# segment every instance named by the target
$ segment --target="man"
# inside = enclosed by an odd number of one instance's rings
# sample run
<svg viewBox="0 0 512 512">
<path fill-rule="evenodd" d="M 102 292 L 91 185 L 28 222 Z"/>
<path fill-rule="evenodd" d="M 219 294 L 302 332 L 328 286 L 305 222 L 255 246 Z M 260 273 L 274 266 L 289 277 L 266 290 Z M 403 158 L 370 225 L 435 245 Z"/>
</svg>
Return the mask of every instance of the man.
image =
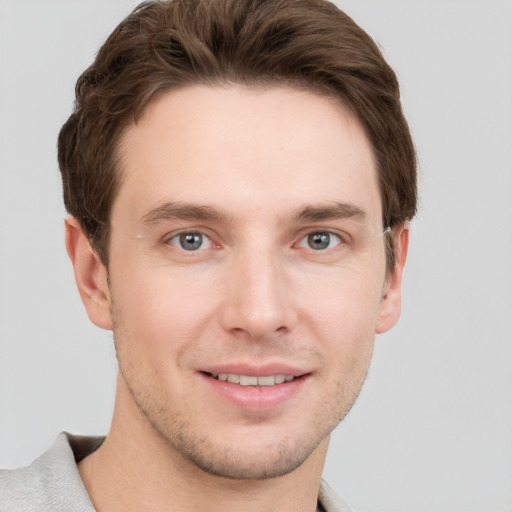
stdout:
<svg viewBox="0 0 512 512">
<path fill-rule="evenodd" d="M 66 244 L 82 300 L 92 323 L 114 332 L 119 369 L 112 427 L 105 440 L 61 435 L 52 449 L 27 468 L 0 474 L 0 510 L 226 510 L 325 511 L 349 510 L 320 479 L 331 432 L 351 408 L 366 376 L 376 334 L 390 329 L 399 318 L 401 278 L 407 251 L 409 222 L 416 210 L 415 155 L 408 128 L 401 111 L 397 79 L 372 41 L 352 20 L 328 2 L 314 0 L 181 0 L 144 3 L 117 27 L 78 82 L 75 110 L 59 135 L 59 158 L 67 211 Z"/>
</svg>

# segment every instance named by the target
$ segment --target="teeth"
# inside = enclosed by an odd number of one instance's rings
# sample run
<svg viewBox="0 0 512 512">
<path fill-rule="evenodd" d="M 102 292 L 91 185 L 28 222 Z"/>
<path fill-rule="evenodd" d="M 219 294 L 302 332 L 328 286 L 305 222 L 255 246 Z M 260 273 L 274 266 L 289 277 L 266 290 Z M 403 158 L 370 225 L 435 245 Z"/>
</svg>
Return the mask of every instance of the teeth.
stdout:
<svg viewBox="0 0 512 512">
<path fill-rule="evenodd" d="M 271 386 L 275 384 L 275 380 L 274 376 L 265 376 L 263 377 L 258 377 L 257 380 L 258 385 L 263 386 Z"/>
<path fill-rule="evenodd" d="M 240 382 L 239 380 L 240 385 L 245 386 L 250 386 L 248 385 L 256 386 L 258 383 L 258 378 L 255 376 L 250 376 L 240 375 Z"/>
<path fill-rule="evenodd" d="M 272 386 L 276 384 L 280 384 L 292 381 L 295 377 L 292 375 L 284 375 L 282 374 L 266 376 L 259 376 L 261 377 L 233 374 L 220 373 L 218 374 L 211 374 L 212 377 L 222 381 L 226 381 L 232 383 L 239 384 L 243 386 Z"/>
</svg>

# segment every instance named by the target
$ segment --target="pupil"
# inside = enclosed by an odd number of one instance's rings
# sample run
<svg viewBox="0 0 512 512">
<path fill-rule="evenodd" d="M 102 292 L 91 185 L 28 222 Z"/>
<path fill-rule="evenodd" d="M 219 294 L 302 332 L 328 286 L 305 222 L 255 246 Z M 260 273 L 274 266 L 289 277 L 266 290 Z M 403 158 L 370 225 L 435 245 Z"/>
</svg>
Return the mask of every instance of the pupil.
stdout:
<svg viewBox="0 0 512 512">
<path fill-rule="evenodd" d="M 180 245 L 186 250 L 193 250 L 197 249 L 201 246 L 202 242 L 202 235 L 198 233 L 186 233 L 180 235 Z"/>
<path fill-rule="evenodd" d="M 313 233 L 308 236 L 308 245 L 313 249 L 319 250 L 320 249 L 324 249 L 328 247 L 330 242 L 330 237 L 329 233 Z"/>
</svg>

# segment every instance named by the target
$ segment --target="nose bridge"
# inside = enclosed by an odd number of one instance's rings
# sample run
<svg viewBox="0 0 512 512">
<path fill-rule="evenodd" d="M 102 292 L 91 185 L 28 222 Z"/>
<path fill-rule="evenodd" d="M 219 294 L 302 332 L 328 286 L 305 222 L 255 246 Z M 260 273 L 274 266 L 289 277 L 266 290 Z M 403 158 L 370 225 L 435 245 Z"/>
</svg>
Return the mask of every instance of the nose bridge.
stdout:
<svg viewBox="0 0 512 512">
<path fill-rule="evenodd" d="M 285 332 L 291 328 L 295 320 L 293 305 L 290 295 L 283 262 L 281 255 L 270 247 L 256 247 L 252 246 L 239 250 L 233 259 L 229 290 L 223 313 L 224 327 L 231 331 L 244 331 L 255 339 L 262 338 Z"/>
</svg>

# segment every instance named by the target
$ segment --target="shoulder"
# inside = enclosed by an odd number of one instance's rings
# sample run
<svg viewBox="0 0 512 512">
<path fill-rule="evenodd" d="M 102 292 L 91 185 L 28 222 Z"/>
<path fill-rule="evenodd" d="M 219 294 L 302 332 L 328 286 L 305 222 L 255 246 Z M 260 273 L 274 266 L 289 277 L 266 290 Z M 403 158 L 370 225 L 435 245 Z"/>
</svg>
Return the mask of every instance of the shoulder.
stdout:
<svg viewBox="0 0 512 512">
<path fill-rule="evenodd" d="M 66 511 L 95 512 L 81 480 L 76 463 L 77 458 L 77 452 L 72 444 L 77 446 L 80 455 L 87 445 L 91 452 L 93 446 L 98 446 L 101 441 L 96 438 L 80 438 L 62 432 L 57 439 L 52 447 L 27 467 L 11 470 L 0 470 L 0 512 L 62 512 Z"/>
<path fill-rule="evenodd" d="M 354 512 L 345 502 L 340 499 L 329 485 L 322 479 L 319 492 L 319 502 L 325 512 Z"/>
</svg>

